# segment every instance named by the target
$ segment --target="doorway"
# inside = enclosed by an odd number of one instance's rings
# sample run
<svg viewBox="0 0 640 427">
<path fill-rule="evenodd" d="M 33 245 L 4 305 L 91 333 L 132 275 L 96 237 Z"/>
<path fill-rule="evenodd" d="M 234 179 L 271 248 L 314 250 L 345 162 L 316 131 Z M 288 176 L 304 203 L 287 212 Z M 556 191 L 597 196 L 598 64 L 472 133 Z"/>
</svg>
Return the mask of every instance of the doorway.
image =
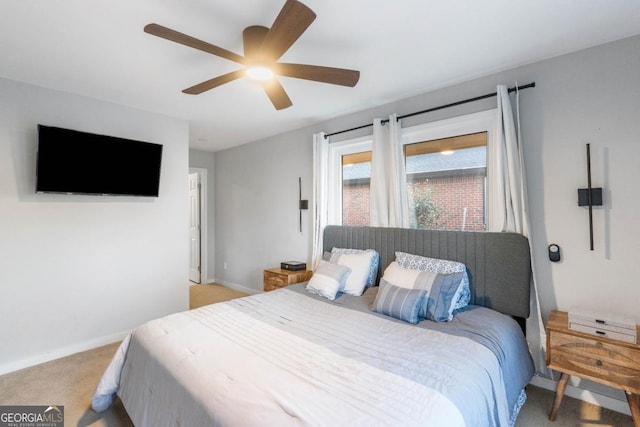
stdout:
<svg viewBox="0 0 640 427">
<path fill-rule="evenodd" d="M 198 284 L 203 282 L 207 278 L 206 258 L 207 237 L 206 188 L 206 169 L 191 169 L 188 177 L 189 199 L 189 267 L 189 281 Z"/>
</svg>

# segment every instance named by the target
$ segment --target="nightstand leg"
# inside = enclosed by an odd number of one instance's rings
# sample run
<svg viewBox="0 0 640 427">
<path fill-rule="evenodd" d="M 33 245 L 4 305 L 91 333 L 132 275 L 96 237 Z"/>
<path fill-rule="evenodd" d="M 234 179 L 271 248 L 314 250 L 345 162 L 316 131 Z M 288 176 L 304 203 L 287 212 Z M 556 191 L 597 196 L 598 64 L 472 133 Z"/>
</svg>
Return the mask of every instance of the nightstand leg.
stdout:
<svg viewBox="0 0 640 427">
<path fill-rule="evenodd" d="M 626 397 L 629 405 L 635 427 L 640 427 L 640 395 L 632 393 L 625 392 Z"/>
<path fill-rule="evenodd" d="M 549 420 L 554 421 L 556 420 L 556 417 L 561 404 L 570 375 L 565 373 L 562 373 L 557 385 L 556 394 L 552 409 L 549 415 Z"/>
</svg>

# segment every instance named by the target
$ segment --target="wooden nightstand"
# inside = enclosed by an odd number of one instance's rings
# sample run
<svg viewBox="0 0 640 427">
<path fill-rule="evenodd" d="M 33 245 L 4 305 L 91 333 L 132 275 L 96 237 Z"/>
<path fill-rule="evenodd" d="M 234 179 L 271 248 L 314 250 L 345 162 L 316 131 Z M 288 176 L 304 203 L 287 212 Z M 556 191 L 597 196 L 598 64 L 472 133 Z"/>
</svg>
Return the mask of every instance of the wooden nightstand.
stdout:
<svg viewBox="0 0 640 427">
<path fill-rule="evenodd" d="M 561 372 L 561 376 L 557 386 L 556 395 L 549 417 L 551 421 L 555 420 L 558 411 L 570 376 L 574 375 L 620 389 L 624 390 L 631 412 L 635 427 L 640 427 L 640 344 L 634 344 L 575 331 L 568 328 L 568 312 L 552 311 L 546 327 L 547 335 L 547 344 L 546 363 L 550 368 Z M 636 326 L 640 337 L 640 325 Z"/>
<path fill-rule="evenodd" d="M 271 269 L 264 270 L 263 277 L 263 283 L 264 291 L 270 291 L 298 283 L 310 280 L 313 272 L 309 270 L 291 271 L 278 268 L 273 268 Z"/>
</svg>

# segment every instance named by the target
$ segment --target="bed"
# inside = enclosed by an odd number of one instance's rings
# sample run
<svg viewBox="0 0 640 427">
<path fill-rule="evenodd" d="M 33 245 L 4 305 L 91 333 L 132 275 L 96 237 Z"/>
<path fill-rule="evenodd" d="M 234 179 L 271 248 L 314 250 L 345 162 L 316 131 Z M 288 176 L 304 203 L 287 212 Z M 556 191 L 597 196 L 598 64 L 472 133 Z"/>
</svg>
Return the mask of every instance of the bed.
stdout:
<svg viewBox="0 0 640 427">
<path fill-rule="evenodd" d="M 135 329 L 122 343 L 93 394 L 92 406 L 98 413 L 108 408 L 117 394 L 136 426 L 182 425 L 187 426 L 289 426 L 385 425 L 512 426 L 526 397 L 524 388 L 535 372 L 519 320 L 529 316 L 530 257 L 527 239 L 518 234 L 437 231 L 363 227 L 329 226 L 324 231 L 325 260 L 333 268 L 340 264 L 330 260 L 365 252 L 378 254 L 366 280 L 375 286 L 366 286 L 361 296 L 338 292 L 333 299 L 309 292 L 312 282 L 290 286 L 279 290 L 219 303 L 153 320 Z M 417 278 L 431 278 L 429 293 L 451 278 L 467 277 L 468 302 L 443 321 L 424 320 L 420 315 L 415 323 L 381 311 L 382 294 L 393 288 L 391 270 Z M 398 266 L 399 254 L 463 263 L 465 272 L 452 274 L 418 272 Z M 420 295 L 410 317 L 419 312 L 428 317 L 432 306 L 426 304 L 425 292 L 402 288 L 403 295 Z"/>
</svg>

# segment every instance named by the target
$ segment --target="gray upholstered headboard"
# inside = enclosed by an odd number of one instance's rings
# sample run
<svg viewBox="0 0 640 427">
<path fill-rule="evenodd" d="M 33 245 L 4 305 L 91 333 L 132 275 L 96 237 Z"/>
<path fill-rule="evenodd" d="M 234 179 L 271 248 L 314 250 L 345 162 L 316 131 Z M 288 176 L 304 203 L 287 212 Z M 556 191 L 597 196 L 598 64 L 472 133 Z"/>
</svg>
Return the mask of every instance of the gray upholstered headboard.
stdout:
<svg viewBox="0 0 640 427">
<path fill-rule="evenodd" d="M 459 261 L 467 266 L 472 294 L 471 303 L 487 307 L 514 317 L 528 318 L 530 310 L 530 288 L 531 270 L 530 251 L 527 238 L 519 234 L 509 233 L 447 231 L 347 226 L 327 226 L 324 231 L 324 251 L 331 251 L 332 247 L 363 249 L 374 249 L 379 252 L 381 259 L 378 280 L 384 270 L 395 258 L 395 250 L 429 257 Z"/>
</svg>

